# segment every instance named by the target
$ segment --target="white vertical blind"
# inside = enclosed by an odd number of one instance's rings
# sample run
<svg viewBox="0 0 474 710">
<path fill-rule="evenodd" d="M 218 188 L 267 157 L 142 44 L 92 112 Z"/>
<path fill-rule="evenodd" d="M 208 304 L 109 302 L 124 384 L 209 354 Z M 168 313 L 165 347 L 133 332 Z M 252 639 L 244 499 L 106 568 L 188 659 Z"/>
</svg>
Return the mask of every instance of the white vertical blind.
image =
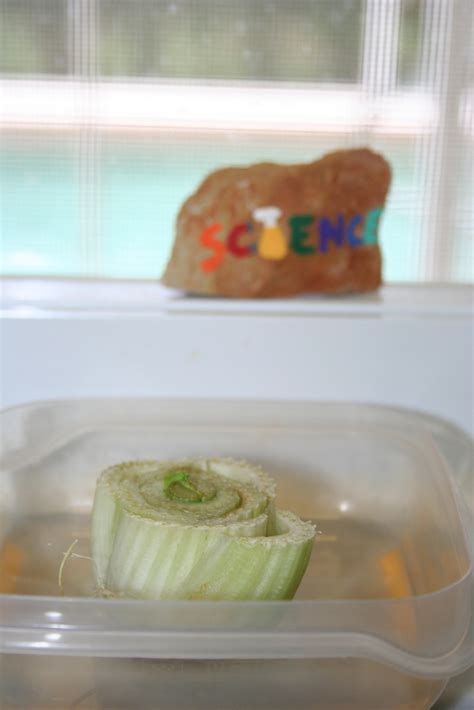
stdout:
<svg viewBox="0 0 474 710">
<path fill-rule="evenodd" d="M 173 238 L 173 223 L 180 204 L 210 171 L 226 165 L 269 160 L 285 162 L 311 160 L 340 147 L 367 145 L 384 153 L 393 166 L 393 185 L 381 227 L 386 281 L 464 282 L 473 280 L 472 236 L 473 226 L 472 173 L 473 147 L 473 3 L 469 0 L 139 0 L 0 0 L 1 160 L 0 164 L 2 265 L 3 274 L 157 278 L 165 264 Z"/>
<path fill-rule="evenodd" d="M 365 11 L 365 26 L 363 52 L 363 82 L 371 98 L 389 93 L 395 90 L 397 79 L 397 64 L 400 33 L 401 0 L 388 0 L 384 2 L 377 0 L 367 0 Z"/>
<path fill-rule="evenodd" d="M 456 271 L 453 259 L 456 237 L 455 231 L 456 215 L 462 204 L 462 193 L 464 177 L 458 174 L 463 149 L 473 152 L 468 140 L 463 141 L 463 128 L 460 115 L 464 85 L 463 67 L 469 68 L 465 44 L 469 37 L 465 30 L 464 24 L 468 18 L 460 2 L 448 3 L 443 0 L 432 0 L 426 4 L 420 73 L 420 82 L 432 95 L 438 107 L 438 117 L 435 131 L 420 141 L 419 166 L 420 178 L 423 182 L 425 200 L 428 207 L 426 226 L 422 233 L 420 269 L 420 277 L 428 280 L 449 281 Z"/>
</svg>

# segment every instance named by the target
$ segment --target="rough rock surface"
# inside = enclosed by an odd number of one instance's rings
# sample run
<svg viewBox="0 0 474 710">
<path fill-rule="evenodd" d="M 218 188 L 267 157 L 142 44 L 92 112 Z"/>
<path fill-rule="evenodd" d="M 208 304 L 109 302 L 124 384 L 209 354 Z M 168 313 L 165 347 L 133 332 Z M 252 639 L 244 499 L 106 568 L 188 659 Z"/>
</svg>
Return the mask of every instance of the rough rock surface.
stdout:
<svg viewBox="0 0 474 710">
<path fill-rule="evenodd" d="M 356 215 L 361 215 L 361 222 L 354 231 L 357 238 L 362 239 L 366 214 L 384 206 L 391 179 L 390 167 L 383 157 L 367 149 L 337 151 L 309 164 L 297 165 L 257 164 L 249 167 L 221 169 L 209 175 L 195 192 L 183 205 L 178 215 L 174 248 L 162 280 L 165 285 L 193 293 L 245 298 L 283 297 L 305 292 L 328 293 L 368 292 L 378 288 L 382 280 L 382 259 L 378 243 L 349 244 L 345 236 L 343 244 L 332 238 L 327 239 L 325 251 L 318 242 L 318 225 L 322 218 L 335 223 L 342 218 L 346 227 Z M 281 211 L 278 224 L 287 241 L 286 256 L 275 259 L 262 258 L 256 246 L 250 255 L 239 256 L 226 249 L 217 267 L 206 270 L 202 264 L 213 255 L 213 249 L 202 243 L 202 232 L 216 222 L 220 227 L 214 238 L 225 245 L 229 232 L 238 224 L 248 224 L 251 231 L 239 234 L 239 248 L 256 244 L 264 226 L 254 218 L 254 209 L 275 205 Z M 313 253 L 297 253 L 293 245 L 289 220 L 296 215 L 310 215 L 315 219 L 300 242 Z"/>
</svg>

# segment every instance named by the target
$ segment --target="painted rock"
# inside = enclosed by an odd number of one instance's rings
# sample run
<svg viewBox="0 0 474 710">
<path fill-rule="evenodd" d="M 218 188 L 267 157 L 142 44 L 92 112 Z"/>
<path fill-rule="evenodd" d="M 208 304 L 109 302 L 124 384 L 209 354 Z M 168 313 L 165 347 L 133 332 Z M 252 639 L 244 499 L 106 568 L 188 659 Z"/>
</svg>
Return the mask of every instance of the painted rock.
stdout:
<svg viewBox="0 0 474 710">
<path fill-rule="evenodd" d="M 390 166 L 383 157 L 367 149 L 335 151 L 312 163 L 300 165 L 257 164 L 249 167 L 221 169 L 208 176 L 193 195 L 184 203 L 177 218 L 176 235 L 171 257 L 162 279 L 165 285 L 192 293 L 244 298 L 282 297 L 311 292 L 331 294 L 374 291 L 382 284 L 382 260 L 378 237 L 379 225 L 391 179 Z"/>
</svg>

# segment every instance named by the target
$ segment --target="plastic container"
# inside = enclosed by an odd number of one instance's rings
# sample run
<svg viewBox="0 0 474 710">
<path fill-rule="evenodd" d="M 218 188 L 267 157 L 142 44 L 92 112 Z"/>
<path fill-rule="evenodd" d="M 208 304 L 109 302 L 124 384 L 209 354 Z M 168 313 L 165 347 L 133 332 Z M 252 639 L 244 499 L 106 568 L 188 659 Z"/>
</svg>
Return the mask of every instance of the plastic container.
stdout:
<svg viewBox="0 0 474 710">
<path fill-rule="evenodd" d="M 472 664 L 472 551 L 469 546 L 472 520 L 454 478 L 469 488 L 472 462 L 471 440 L 446 423 L 411 412 L 364 405 L 141 400 L 100 400 L 36 404 L 5 411 L 2 416 L 1 558 L 2 562 L 2 675 L 1 708 L 113 708 L 218 710 L 245 709 L 403 710 L 432 707 L 449 679 Z M 288 602 L 151 602 L 93 599 L 92 569 L 88 554 L 89 517 L 96 477 L 105 466 L 125 459 L 174 457 L 184 455 L 228 455 L 258 462 L 277 478 L 280 504 L 316 522 L 319 530 L 311 562 L 295 600 Z M 58 573 L 64 553 L 75 540 L 79 540 L 63 569 L 64 597 L 59 594 Z"/>
</svg>

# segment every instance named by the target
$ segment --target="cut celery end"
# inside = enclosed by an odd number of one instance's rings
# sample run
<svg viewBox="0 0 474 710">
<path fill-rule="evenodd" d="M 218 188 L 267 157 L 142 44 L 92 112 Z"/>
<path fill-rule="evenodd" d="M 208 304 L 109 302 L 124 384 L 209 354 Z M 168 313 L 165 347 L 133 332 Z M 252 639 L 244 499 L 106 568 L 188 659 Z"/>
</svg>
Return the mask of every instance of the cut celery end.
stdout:
<svg viewBox="0 0 474 710">
<path fill-rule="evenodd" d="M 195 567 L 186 580 L 186 598 L 232 600 L 291 599 L 300 583 L 308 564 L 313 545 L 315 531 L 312 523 L 304 523 L 291 513 L 276 512 L 277 524 L 286 526 L 286 531 L 269 537 L 259 536 L 252 538 L 222 538 L 218 540 L 213 554 L 208 556 L 203 564 Z"/>
<path fill-rule="evenodd" d="M 113 467 L 103 473 L 97 485 L 92 522 L 92 547 L 98 586 L 111 592 L 142 598 L 160 599 L 285 599 L 292 598 L 307 567 L 315 533 L 312 523 L 304 523 L 291 513 L 276 511 L 274 506 L 275 484 L 263 471 L 248 464 L 227 459 L 168 462 L 133 462 Z"/>
</svg>

